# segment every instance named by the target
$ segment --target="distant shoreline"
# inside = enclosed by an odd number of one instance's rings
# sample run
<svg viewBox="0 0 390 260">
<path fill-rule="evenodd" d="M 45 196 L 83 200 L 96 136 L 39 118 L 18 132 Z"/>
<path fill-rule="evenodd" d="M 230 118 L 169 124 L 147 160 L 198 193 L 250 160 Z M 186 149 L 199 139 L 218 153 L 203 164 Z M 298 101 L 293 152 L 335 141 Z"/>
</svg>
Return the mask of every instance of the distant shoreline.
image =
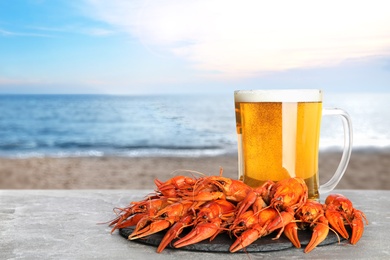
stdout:
<svg viewBox="0 0 390 260">
<path fill-rule="evenodd" d="M 149 189 L 154 190 L 154 178 L 165 180 L 179 174 L 188 174 L 183 169 L 200 172 L 207 175 L 218 175 L 221 166 L 224 170 L 224 176 L 237 179 L 237 155 L 233 155 L 190 157 L 99 157 L 32 158 L 16 159 L 0 158 L 0 189 Z M 341 189 L 369 189 L 390 190 L 390 179 L 388 175 L 390 171 L 390 152 L 383 152 L 353 151 L 348 168 L 343 178 L 336 188 Z M 341 156 L 340 152 L 322 152 L 319 159 L 320 175 L 320 182 L 323 183 L 330 178 L 337 167 Z"/>
</svg>

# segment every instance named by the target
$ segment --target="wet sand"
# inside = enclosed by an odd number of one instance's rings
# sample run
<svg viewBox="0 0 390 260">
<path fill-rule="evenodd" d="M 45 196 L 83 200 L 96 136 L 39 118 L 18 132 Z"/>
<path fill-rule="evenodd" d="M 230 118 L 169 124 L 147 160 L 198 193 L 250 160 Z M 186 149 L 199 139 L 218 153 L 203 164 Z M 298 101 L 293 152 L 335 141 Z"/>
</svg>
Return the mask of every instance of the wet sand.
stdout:
<svg viewBox="0 0 390 260">
<path fill-rule="evenodd" d="M 85 157 L 63 158 L 40 158 L 12 159 L 0 158 L 0 189 L 154 189 L 154 179 L 166 180 L 177 174 L 189 174 L 185 170 L 197 171 L 209 175 L 218 175 L 221 166 L 224 170 L 224 176 L 233 178 L 237 178 L 237 156 L 233 155 L 211 157 L 142 157 L 138 158 L 126 157 Z M 336 188 L 341 189 L 373 189 L 390 190 L 390 153 L 382 152 L 353 152 L 348 168 L 343 178 Z M 341 157 L 340 153 L 328 153 L 320 153 L 319 163 L 320 171 L 320 182 L 323 183 L 331 177 L 337 166 Z"/>
</svg>

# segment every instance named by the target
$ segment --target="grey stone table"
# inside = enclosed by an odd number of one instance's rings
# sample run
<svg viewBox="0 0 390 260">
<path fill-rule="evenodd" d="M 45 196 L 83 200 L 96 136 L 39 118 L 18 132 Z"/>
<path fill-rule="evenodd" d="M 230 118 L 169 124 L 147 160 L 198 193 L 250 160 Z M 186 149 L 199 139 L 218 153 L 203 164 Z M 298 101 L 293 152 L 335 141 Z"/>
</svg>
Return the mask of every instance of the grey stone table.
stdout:
<svg viewBox="0 0 390 260">
<path fill-rule="evenodd" d="M 349 244 L 345 241 L 330 245 L 318 247 L 308 254 L 303 253 L 302 249 L 293 248 L 280 251 L 261 253 L 215 253 L 195 252 L 173 249 L 166 249 L 160 254 L 155 253 L 156 247 L 141 244 L 126 240 L 116 232 L 110 236 L 110 228 L 106 225 L 96 224 L 112 219 L 114 215 L 112 209 L 116 206 L 125 206 L 131 201 L 140 199 L 150 191 L 144 190 L 0 190 L 0 259 L 174 259 L 225 259 L 258 259 L 267 258 L 302 259 L 390 259 L 390 191 L 337 190 L 332 193 L 341 193 L 349 197 L 353 202 L 355 207 L 364 211 L 369 221 L 362 238 L 355 246 Z"/>
</svg>

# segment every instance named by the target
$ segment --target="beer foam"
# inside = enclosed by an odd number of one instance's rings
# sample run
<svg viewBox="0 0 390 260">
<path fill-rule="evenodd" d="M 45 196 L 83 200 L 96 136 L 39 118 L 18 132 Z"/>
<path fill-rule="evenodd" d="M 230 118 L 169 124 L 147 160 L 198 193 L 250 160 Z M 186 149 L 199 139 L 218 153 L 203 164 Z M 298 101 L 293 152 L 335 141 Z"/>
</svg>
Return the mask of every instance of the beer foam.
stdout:
<svg viewBox="0 0 390 260">
<path fill-rule="evenodd" d="M 280 89 L 278 90 L 238 90 L 234 92 L 235 102 L 322 102 L 322 91 L 318 89 Z"/>
</svg>

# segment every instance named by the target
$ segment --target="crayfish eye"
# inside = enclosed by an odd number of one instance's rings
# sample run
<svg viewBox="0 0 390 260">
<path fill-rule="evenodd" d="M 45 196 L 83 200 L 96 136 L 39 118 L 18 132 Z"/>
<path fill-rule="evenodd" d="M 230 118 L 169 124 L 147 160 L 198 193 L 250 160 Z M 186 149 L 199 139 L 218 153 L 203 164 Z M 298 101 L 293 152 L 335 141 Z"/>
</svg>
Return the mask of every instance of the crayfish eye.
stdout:
<svg viewBox="0 0 390 260">
<path fill-rule="evenodd" d="M 168 214 L 166 213 L 164 213 L 160 216 L 163 218 L 169 217 L 168 216 Z"/>
<path fill-rule="evenodd" d="M 238 226 L 242 227 L 245 226 L 245 222 L 244 221 L 240 221 L 242 222 L 239 222 Z"/>
<path fill-rule="evenodd" d="M 225 181 L 221 180 L 217 181 L 224 186 L 226 184 Z"/>
<path fill-rule="evenodd" d="M 145 209 L 147 207 L 144 205 L 140 205 L 139 208 L 141 209 Z"/>
</svg>

